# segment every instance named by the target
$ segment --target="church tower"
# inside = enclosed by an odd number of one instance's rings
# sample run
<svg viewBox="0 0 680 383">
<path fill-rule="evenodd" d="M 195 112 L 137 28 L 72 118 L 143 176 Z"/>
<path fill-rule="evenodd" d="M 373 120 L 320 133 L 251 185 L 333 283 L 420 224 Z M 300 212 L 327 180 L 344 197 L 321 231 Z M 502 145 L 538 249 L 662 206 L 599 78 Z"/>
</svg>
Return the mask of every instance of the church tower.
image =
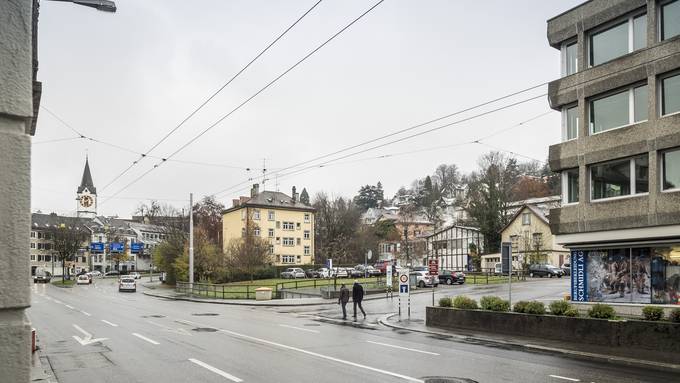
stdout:
<svg viewBox="0 0 680 383">
<path fill-rule="evenodd" d="M 88 158 L 86 156 L 86 161 L 81 183 L 77 190 L 77 216 L 80 218 L 87 218 L 91 219 L 96 217 L 97 197 L 90 170 Z"/>
</svg>

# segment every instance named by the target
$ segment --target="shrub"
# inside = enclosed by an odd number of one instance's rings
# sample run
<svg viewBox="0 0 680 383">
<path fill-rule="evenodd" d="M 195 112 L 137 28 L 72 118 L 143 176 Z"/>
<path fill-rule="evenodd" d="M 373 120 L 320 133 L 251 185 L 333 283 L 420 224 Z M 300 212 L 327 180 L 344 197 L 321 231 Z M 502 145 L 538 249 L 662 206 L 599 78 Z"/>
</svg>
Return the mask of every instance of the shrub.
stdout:
<svg viewBox="0 0 680 383">
<path fill-rule="evenodd" d="M 662 319 L 664 315 L 664 312 L 662 308 L 657 306 L 647 306 L 643 307 L 642 312 L 644 319 L 648 321 L 658 321 Z"/>
<path fill-rule="evenodd" d="M 453 301 L 453 306 L 454 308 L 463 309 L 478 309 L 478 307 L 477 302 L 473 299 L 466 296 L 456 296 Z"/>
<path fill-rule="evenodd" d="M 449 297 L 443 297 L 439 299 L 439 306 L 442 307 L 452 307 L 452 299 Z"/>
<path fill-rule="evenodd" d="M 510 310 L 510 303 L 506 300 L 501 299 L 500 297 L 494 296 L 485 296 L 480 299 L 480 305 L 483 310 L 497 311 L 500 312 L 506 312 Z"/>
<path fill-rule="evenodd" d="M 571 317 L 579 317 L 579 313 L 577 309 L 573 307 L 570 307 L 566 312 L 565 310 L 564 316 Z"/>
<path fill-rule="evenodd" d="M 532 302 L 528 302 L 525 308 L 525 313 L 530 314 L 542 315 L 546 313 L 546 311 L 544 303 L 536 301 L 530 301 Z"/>
<path fill-rule="evenodd" d="M 605 304 L 594 304 L 588 312 L 588 316 L 592 318 L 605 319 L 614 319 L 616 315 L 615 311 L 613 307 Z"/>
<path fill-rule="evenodd" d="M 558 301 L 554 301 L 549 304 L 550 313 L 553 315 L 562 316 L 572 307 L 570 303 L 566 301 L 562 300 L 556 300 Z"/>
<path fill-rule="evenodd" d="M 514 306 L 513 311 L 519 313 L 525 313 L 526 311 L 526 307 L 529 302 L 527 301 L 518 301 Z"/>
<path fill-rule="evenodd" d="M 680 308 L 676 308 L 672 310 L 669 315 L 669 320 L 672 322 L 676 323 L 680 323 Z"/>
</svg>

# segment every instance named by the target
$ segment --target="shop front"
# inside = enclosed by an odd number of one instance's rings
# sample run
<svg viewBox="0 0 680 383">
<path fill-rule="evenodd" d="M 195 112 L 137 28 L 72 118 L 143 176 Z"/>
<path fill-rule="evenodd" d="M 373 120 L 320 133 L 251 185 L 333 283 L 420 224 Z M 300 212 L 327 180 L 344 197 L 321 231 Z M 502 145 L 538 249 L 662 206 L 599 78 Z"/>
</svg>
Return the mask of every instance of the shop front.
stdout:
<svg viewBox="0 0 680 383">
<path fill-rule="evenodd" d="M 594 302 L 680 305 L 680 243 L 642 246 L 613 247 L 590 249 L 571 249 L 571 299 L 576 302 Z"/>
</svg>

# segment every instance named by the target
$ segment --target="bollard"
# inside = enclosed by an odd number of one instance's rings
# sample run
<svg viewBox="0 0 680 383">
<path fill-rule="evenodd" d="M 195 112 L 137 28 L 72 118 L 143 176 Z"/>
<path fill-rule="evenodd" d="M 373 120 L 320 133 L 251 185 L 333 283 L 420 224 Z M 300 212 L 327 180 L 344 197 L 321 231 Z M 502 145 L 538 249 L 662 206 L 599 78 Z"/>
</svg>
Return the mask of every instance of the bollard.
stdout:
<svg viewBox="0 0 680 383">
<path fill-rule="evenodd" d="M 37 350 L 36 343 L 36 329 L 34 328 L 33 327 L 31 331 L 32 345 L 32 353 L 33 353 Z"/>
</svg>

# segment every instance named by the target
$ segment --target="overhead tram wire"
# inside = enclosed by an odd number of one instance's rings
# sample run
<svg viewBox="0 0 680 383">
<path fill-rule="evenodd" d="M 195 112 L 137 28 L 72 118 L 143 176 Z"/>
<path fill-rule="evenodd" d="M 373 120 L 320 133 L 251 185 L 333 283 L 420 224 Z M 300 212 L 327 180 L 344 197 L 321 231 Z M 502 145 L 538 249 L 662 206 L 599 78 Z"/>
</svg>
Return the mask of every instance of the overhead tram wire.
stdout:
<svg viewBox="0 0 680 383">
<path fill-rule="evenodd" d="M 318 0 L 293 23 L 289 26 L 252 59 L 226 82 L 206 99 L 177 125 L 149 149 L 143 153 L 140 153 L 140 157 L 108 183 L 101 189 L 104 190 L 124 175 L 137 164 L 146 157 L 163 142 L 173 134 L 206 105 L 223 90 L 228 86 L 247 69 L 283 37 L 314 9 L 324 0 Z"/>
<path fill-rule="evenodd" d="M 305 61 L 328 44 L 333 40 L 360 20 L 385 1 L 380 0 L 373 5 L 329 38 L 319 45 L 290 67 L 276 77 L 225 115 L 220 118 L 197 135 L 187 142 L 161 161 L 126 185 L 112 195 L 115 196 L 140 180 L 168 160 L 176 155 L 223 121 L 237 111 L 247 104 L 252 100 Z M 109 199 L 105 199 L 100 203 L 104 203 Z"/>
</svg>

